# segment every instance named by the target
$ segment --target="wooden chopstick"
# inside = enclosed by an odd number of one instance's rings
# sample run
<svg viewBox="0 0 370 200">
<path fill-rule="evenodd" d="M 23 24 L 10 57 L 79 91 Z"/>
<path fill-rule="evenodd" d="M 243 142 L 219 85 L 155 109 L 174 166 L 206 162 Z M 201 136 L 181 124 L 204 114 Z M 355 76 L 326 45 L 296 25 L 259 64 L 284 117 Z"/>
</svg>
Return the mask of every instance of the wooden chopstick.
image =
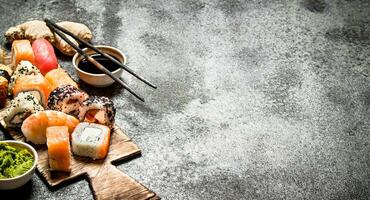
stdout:
<svg viewBox="0 0 370 200">
<path fill-rule="evenodd" d="M 121 68 L 125 70 L 137 78 L 153 88 L 157 89 L 157 86 L 147 80 L 143 77 L 134 72 L 134 71 L 127 66 L 117 60 L 111 56 L 101 51 L 100 50 L 89 43 L 81 39 L 69 31 L 64 28 L 60 26 L 48 19 L 43 20 L 48 24 L 50 24 L 54 26 L 55 28 L 60 30 L 66 34 L 70 36 L 80 43 L 84 45 L 98 53 L 110 60 L 116 64 Z"/>
<path fill-rule="evenodd" d="M 120 79 L 116 77 L 107 69 L 93 58 L 87 54 L 80 48 L 68 39 L 62 32 L 55 28 L 53 24 L 51 24 L 47 21 L 45 21 L 47 25 L 51 30 L 57 34 L 70 45 L 81 55 L 87 60 L 97 67 L 100 70 L 104 73 L 109 76 L 114 80 L 119 83 L 127 90 L 136 97 L 140 100 L 144 102 L 144 98 L 143 98 L 140 96 L 132 89 Z"/>
</svg>

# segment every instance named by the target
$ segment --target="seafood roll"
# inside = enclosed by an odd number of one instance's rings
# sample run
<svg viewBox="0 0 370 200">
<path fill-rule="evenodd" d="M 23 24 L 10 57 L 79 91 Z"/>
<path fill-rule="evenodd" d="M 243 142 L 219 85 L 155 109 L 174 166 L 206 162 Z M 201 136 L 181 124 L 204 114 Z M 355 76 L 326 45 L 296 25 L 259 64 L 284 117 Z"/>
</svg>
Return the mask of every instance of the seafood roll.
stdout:
<svg viewBox="0 0 370 200">
<path fill-rule="evenodd" d="M 17 66 L 12 75 L 10 79 L 9 85 L 8 88 L 8 93 L 11 94 L 13 93 L 13 87 L 17 79 L 22 76 L 29 75 L 33 75 L 40 74 L 40 72 L 37 67 L 32 64 L 31 62 L 27 61 L 21 61 Z"/>
<path fill-rule="evenodd" d="M 100 159 L 105 158 L 107 154 L 109 149 L 110 137 L 110 128 L 106 126 L 100 124 L 96 124 L 92 123 L 82 122 L 76 127 L 71 136 L 72 140 L 72 150 L 75 155 L 84 156 L 89 157 L 93 159 Z"/>
<path fill-rule="evenodd" d="M 60 111 L 69 114 L 76 116 L 78 116 L 79 112 L 79 107 L 81 106 L 82 102 L 86 100 L 89 96 L 84 92 L 77 88 L 71 85 L 64 85 L 59 87 L 58 87 L 51 92 L 48 99 L 48 108 L 54 110 Z"/>
<path fill-rule="evenodd" d="M 2 122 L 2 125 L 7 128 L 21 127 L 23 121 L 29 116 L 34 113 L 44 110 L 38 99 L 35 96 L 28 92 L 23 92 L 25 93 L 21 93 L 10 102 L 10 106 L 6 109 L 6 114 Z"/>
<path fill-rule="evenodd" d="M 68 133 L 72 133 L 75 127 L 79 124 L 79 120 L 74 117 L 58 111 L 46 110 L 47 111 L 42 111 L 35 113 L 31 115 L 22 123 L 21 130 L 27 141 L 31 141 L 35 144 L 45 144 L 47 140 L 46 137 L 46 129 L 51 126 L 68 126 Z"/>
<path fill-rule="evenodd" d="M 20 93 L 23 92 L 27 92 L 25 91 L 31 92 L 38 98 L 45 108 L 47 104 L 48 97 L 50 93 L 50 83 L 40 74 L 36 74 L 38 75 L 30 75 L 22 76 L 17 79 L 15 84 L 13 88 L 13 95 L 16 96 Z"/>
<path fill-rule="evenodd" d="M 105 97 L 92 96 L 83 102 L 80 108 L 79 119 L 86 122 L 97 123 L 105 125 L 111 128 L 114 124 L 114 122 L 116 110 L 113 103 L 109 98 Z"/>
<path fill-rule="evenodd" d="M 70 85 L 75 87 L 78 88 L 78 87 L 77 83 L 73 81 L 73 80 L 65 70 L 61 68 L 57 68 L 50 71 L 45 75 L 45 77 L 49 82 L 51 84 L 52 90 L 60 86 L 66 85 Z"/>
<path fill-rule="evenodd" d="M 0 64 L 0 108 L 2 108 L 5 106 L 8 92 L 8 85 L 10 80 L 10 76 L 12 72 L 11 68 L 10 67 L 6 65 Z"/>
<path fill-rule="evenodd" d="M 69 172 L 71 171 L 70 164 L 71 166 L 71 155 L 70 144 L 69 137 L 70 139 L 70 134 L 68 131 L 68 127 L 66 126 L 51 126 L 46 129 L 46 133 L 48 152 L 50 170 L 53 170 Z"/>
<path fill-rule="evenodd" d="M 17 66 L 22 60 L 26 60 L 32 63 L 34 63 L 34 55 L 33 50 L 31 44 L 29 40 L 14 40 L 12 44 L 11 55 L 11 61 L 13 66 Z"/>
</svg>

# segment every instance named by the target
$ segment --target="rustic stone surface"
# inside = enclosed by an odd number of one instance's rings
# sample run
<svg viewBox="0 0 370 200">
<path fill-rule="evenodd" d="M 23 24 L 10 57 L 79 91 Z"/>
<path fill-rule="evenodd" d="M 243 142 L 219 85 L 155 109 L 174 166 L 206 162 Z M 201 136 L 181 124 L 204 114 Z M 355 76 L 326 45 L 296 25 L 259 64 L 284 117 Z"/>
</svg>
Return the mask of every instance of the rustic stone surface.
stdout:
<svg viewBox="0 0 370 200">
<path fill-rule="evenodd" d="M 93 94 L 112 97 L 117 107 L 117 122 L 144 151 L 141 157 L 119 165 L 118 168 L 147 186 L 164 199 L 367 199 L 370 195 L 370 135 L 370 90 L 369 71 L 370 57 L 370 4 L 368 0 L 346 1 L 308 0 L 266 1 L 262 0 L 252 1 L 223 0 L 215 1 L 112 1 L 40 1 L 0 0 L 0 29 L 2 33 L 8 27 L 27 20 L 48 18 L 84 22 L 94 31 L 94 44 L 107 44 L 117 47 L 127 54 L 129 66 L 158 85 L 159 89 L 153 90 L 130 76 L 124 74 L 124 80 L 146 98 L 146 102 L 142 103 L 116 85 L 108 89 L 94 89 L 82 83 L 82 88 Z M 36 176 L 22 189 L 4 194 L 19 194 L 29 199 L 91 199 L 92 195 L 87 182 L 82 180 L 52 191 Z M 68 57 L 62 57 L 61 64 L 78 80 Z"/>
</svg>

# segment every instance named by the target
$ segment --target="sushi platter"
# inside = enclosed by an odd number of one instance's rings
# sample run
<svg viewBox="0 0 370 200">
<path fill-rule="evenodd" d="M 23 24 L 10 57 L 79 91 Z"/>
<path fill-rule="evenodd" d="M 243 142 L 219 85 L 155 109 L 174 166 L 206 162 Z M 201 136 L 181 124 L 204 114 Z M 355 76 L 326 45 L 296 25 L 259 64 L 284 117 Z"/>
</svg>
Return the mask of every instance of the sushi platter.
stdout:
<svg viewBox="0 0 370 200">
<path fill-rule="evenodd" d="M 27 22 L 14 28 L 34 26 L 39 26 L 37 34 L 26 37 L 26 34 L 14 35 L 18 32 L 9 33 L 10 28 L 5 35 L 12 44 L 11 57 L 8 62 L 0 63 L 0 127 L 14 139 L 30 144 L 38 153 L 37 167 L 38 171 L 48 185 L 52 187 L 70 182 L 79 177 L 84 177 L 88 180 L 95 198 L 99 200 L 104 199 L 160 199 L 156 194 L 115 167 L 111 162 L 117 162 L 132 158 L 141 154 L 141 150 L 115 123 L 116 110 L 113 101 L 109 98 L 101 96 L 91 96 L 79 88 L 79 86 L 59 64 L 54 52 L 54 47 L 63 53 L 70 56 L 79 51 L 70 41 L 65 42 L 51 32 L 43 21 L 34 21 L 33 23 Z M 59 24 L 72 31 L 77 27 L 80 39 L 87 41 L 91 40 L 91 31 L 82 24 L 71 22 L 64 22 Z M 104 66 L 97 64 L 97 69 Z M 85 55 L 89 62 L 89 57 Z"/>
</svg>

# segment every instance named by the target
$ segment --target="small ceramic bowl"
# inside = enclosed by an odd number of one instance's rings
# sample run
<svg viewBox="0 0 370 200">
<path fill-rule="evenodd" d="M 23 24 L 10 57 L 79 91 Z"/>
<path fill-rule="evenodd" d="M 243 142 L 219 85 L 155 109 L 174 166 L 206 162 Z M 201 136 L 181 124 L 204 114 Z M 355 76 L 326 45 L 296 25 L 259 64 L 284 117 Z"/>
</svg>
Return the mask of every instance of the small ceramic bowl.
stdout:
<svg viewBox="0 0 370 200">
<path fill-rule="evenodd" d="M 38 156 L 36 151 L 33 147 L 26 143 L 18 141 L 10 140 L 1 141 L 1 142 L 5 142 L 11 146 L 17 149 L 25 149 L 29 150 L 32 154 L 34 158 L 34 162 L 32 166 L 28 171 L 21 175 L 13 178 L 1 179 L 0 180 L 0 188 L 1 190 L 5 190 L 14 189 L 20 187 L 28 182 L 32 177 L 35 171 L 37 162 L 38 160 Z"/>
<path fill-rule="evenodd" d="M 102 73 L 103 74 L 97 74 L 89 73 L 78 68 L 78 65 L 81 60 L 85 58 L 79 54 L 77 53 L 73 56 L 72 63 L 74 67 L 77 72 L 77 74 L 81 80 L 90 85 L 97 87 L 106 87 L 114 83 L 114 80 L 112 79 L 107 75 Z M 121 63 L 126 64 L 126 56 L 118 49 L 113 47 L 101 45 L 96 45 L 95 47 L 104 52 L 118 59 Z M 114 76 L 118 78 L 122 76 L 123 70 L 124 69 L 120 68 L 112 72 Z M 82 50 L 89 55 L 97 54 L 96 53 L 96 52 L 90 49 L 86 48 Z"/>
</svg>

